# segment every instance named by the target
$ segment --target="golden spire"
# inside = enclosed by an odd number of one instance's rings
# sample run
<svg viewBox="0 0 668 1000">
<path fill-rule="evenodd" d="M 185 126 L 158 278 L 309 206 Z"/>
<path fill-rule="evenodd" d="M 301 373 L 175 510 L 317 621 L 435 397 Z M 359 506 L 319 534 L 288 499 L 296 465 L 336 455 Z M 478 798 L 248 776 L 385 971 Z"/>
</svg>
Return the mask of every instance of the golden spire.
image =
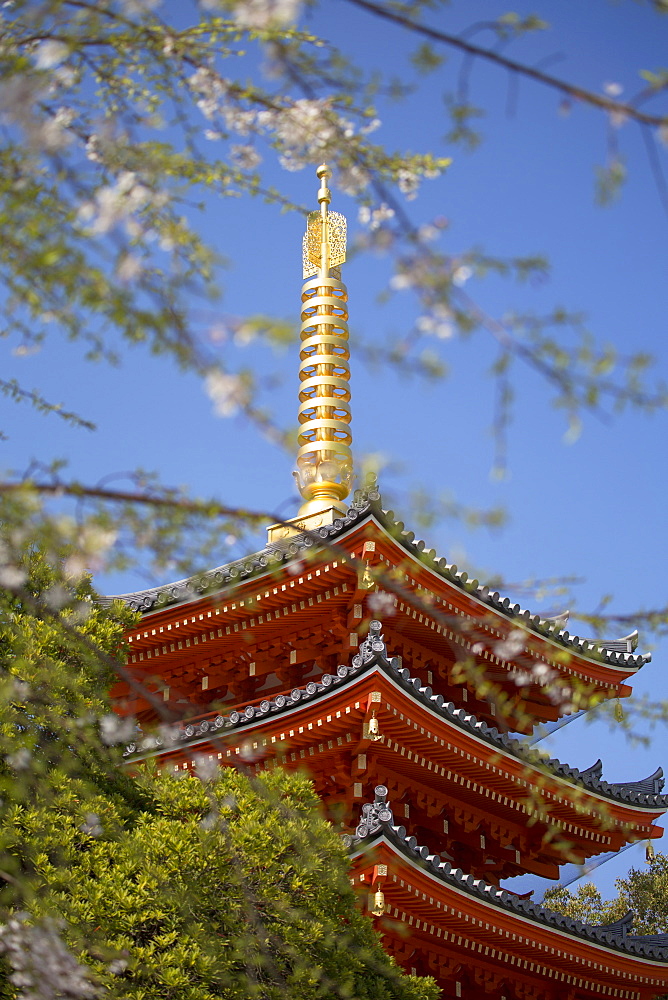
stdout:
<svg viewBox="0 0 668 1000">
<path fill-rule="evenodd" d="M 332 195 L 326 183 L 332 172 L 325 164 L 316 169 L 320 182 L 318 197 L 321 211 L 310 213 L 303 242 L 304 279 L 302 294 L 300 368 L 299 447 L 295 476 L 304 502 L 297 516 L 305 527 L 313 527 L 318 516 L 324 524 L 347 511 L 343 501 L 350 491 L 353 471 L 350 404 L 347 291 L 338 271 L 346 256 L 346 221 L 344 216 L 328 210 Z"/>
</svg>

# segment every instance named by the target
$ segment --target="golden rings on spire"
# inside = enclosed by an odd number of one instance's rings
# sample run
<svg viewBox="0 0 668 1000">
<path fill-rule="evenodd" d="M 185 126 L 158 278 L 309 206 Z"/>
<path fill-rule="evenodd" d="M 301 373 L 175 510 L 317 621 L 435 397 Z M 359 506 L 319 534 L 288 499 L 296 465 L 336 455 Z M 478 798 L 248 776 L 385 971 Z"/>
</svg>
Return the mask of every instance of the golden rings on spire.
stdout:
<svg viewBox="0 0 668 1000">
<path fill-rule="evenodd" d="M 337 275 L 330 271 L 345 261 L 346 222 L 344 216 L 327 211 L 331 196 L 326 183 L 332 172 L 322 164 L 316 172 L 322 183 L 318 195 L 320 211 L 309 216 L 304 241 L 304 277 L 308 278 L 302 290 L 300 369 L 299 446 L 296 477 L 304 503 L 299 516 L 333 508 L 344 513 L 343 501 L 350 491 L 353 473 L 349 370 L 347 290 Z"/>
</svg>

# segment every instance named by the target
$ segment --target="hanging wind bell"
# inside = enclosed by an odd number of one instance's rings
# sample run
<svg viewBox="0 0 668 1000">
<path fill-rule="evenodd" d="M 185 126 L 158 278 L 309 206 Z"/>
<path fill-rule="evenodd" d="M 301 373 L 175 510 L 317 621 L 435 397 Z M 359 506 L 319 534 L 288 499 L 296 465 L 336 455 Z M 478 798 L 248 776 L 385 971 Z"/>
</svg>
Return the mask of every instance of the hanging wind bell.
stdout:
<svg viewBox="0 0 668 1000">
<path fill-rule="evenodd" d="M 368 724 L 367 731 L 367 735 L 370 740 L 375 742 L 384 738 L 380 732 L 379 723 L 376 717 L 375 710 L 374 710 Z"/>
<path fill-rule="evenodd" d="M 358 573 L 358 585 L 360 589 L 369 590 L 375 586 L 375 580 L 368 561 L 364 565 L 364 569 Z"/>
<path fill-rule="evenodd" d="M 384 894 L 380 888 L 375 893 L 373 899 L 373 907 L 371 911 L 374 916 L 382 916 L 385 912 L 385 899 Z"/>
</svg>

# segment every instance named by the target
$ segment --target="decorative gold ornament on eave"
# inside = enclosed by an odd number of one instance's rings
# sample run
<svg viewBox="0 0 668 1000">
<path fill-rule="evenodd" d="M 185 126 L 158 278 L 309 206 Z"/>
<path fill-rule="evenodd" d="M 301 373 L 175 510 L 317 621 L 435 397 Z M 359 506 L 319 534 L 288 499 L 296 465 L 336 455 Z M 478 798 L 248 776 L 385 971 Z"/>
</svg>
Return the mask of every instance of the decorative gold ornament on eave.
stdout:
<svg viewBox="0 0 668 1000">
<path fill-rule="evenodd" d="M 327 165 L 321 165 L 316 172 L 320 182 L 318 197 L 321 210 L 309 214 L 303 242 L 303 273 L 305 280 L 302 291 L 300 363 L 299 422 L 297 468 L 294 474 L 303 502 L 297 517 L 284 524 L 269 527 L 269 541 L 275 541 L 305 530 L 313 530 L 346 513 L 345 499 L 350 492 L 353 475 L 349 369 L 347 289 L 340 279 L 339 267 L 346 260 L 346 221 L 344 216 L 328 210 L 332 195 L 326 184 L 332 173 Z"/>
</svg>

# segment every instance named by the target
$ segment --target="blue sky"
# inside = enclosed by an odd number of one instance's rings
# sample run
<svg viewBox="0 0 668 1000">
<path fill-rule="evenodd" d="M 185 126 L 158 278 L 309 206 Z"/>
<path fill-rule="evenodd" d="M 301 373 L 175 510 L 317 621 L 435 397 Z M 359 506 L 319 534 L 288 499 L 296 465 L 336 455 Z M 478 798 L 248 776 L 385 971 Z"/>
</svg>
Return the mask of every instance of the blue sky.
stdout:
<svg viewBox="0 0 668 1000">
<path fill-rule="evenodd" d="M 578 576 L 575 598 L 584 610 L 596 609 L 603 595 L 612 595 L 611 609 L 628 611 L 665 605 L 667 592 L 665 564 L 666 416 L 624 413 L 605 420 L 587 418 L 578 441 L 566 443 L 564 414 L 553 409 L 549 387 L 535 374 L 516 365 L 514 417 L 508 440 L 508 473 L 503 480 L 492 478 L 494 391 L 488 372 L 495 356 L 493 342 L 482 332 L 462 341 L 455 338 L 434 345 L 450 369 L 448 378 L 432 385 L 382 366 L 371 370 L 352 355 L 353 429 L 356 454 L 380 453 L 389 463 L 381 479 L 383 494 L 398 514 L 408 509 L 411 489 L 419 486 L 437 497 L 448 493 L 471 507 L 504 506 L 509 520 L 503 530 L 472 532 L 451 519 L 424 531 L 429 546 L 482 579 L 498 574 L 510 582 Z M 562 306 L 583 313 L 594 336 L 626 353 L 648 351 L 657 358 L 657 373 L 666 377 L 666 284 L 668 221 L 638 128 L 627 122 L 617 136 L 630 175 L 619 200 L 605 210 L 594 203 L 594 168 L 605 160 L 608 125 L 604 114 L 576 104 L 564 115 L 558 93 L 521 80 L 511 114 L 506 72 L 476 63 L 471 76 L 471 100 L 485 108 L 482 145 L 471 155 L 443 140 L 448 127 L 442 93 L 452 89 L 461 58 L 452 52 L 440 71 L 420 79 L 411 68 L 408 56 L 417 43 L 341 0 L 331 0 L 308 15 L 307 24 L 365 65 L 412 79 L 418 89 L 405 102 L 380 106 L 378 139 L 392 146 L 453 156 L 453 165 L 440 180 L 427 182 L 409 211 L 418 222 L 444 215 L 450 221 L 439 246 L 451 254 L 477 247 L 502 256 L 544 254 L 551 260 L 548 280 L 522 287 L 499 279 L 469 282 L 466 290 L 492 314 Z M 118 369 L 83 364 L 75 345 L 54 340 L 37 354 L 17 358 L 10 340 L 1 345 L 3 370 L 98 423 L 97 433 L 64 429 L 57 422 L 3 402 L 9 441 L 0 443 L 2 469 L 24 469 L 30 459 L 68 458 L 73 475 L 85 481 L 139 467 L 158 471 L 166 484 L 187 484 L 194 494 L 289 515 L 296 510 L 291 456 L 277 450 L 238 418 L 217 418 L 199 380 L 138 349 L 126 353 Z M 641 88 L 638 71 L 662 66 L 668 23 L 640 2 L 570 4 L 560 0 L 535 7 L 552 28 L 513 45 L 507 53 L 534 65 L 550 58 L 549 71 L 596 92 L 618 83 L 625 99 Z M 222 273 L 223 300 L 202 315 L 202 325 L 214 328 L 221 317 L 264 312 L 298 321 L 303 220 L 253 201 L 209 200 L 196 225 L 230 263 Z M 629 747 L 621 730 L 577 721 L 552 740 L 553 754 L 584 768 L 601 755 L 608 781 L 638 779 L 668 760 L 666 729 L 655 730 L 650 748 Z M 377 299 L 389 275 L 387 259 L 358 254 L 345 266 L 352 336 L 378 345 L 410 328 L 416 316 L 414 300 L 406 292 L 381 306 Z M 297 352 L 268 357 L 266 348 L 221 346 L 222 354 L 273 372 L 280 383 L 268 401 L 283 424 L 297 422 Z M 426 19 L 451 34 L 506 12 L 496 0 L 470 0 L 441 9 Z M 638 694 L 668 700 L 667 643 L 662 644 L 633 687 Z M 315 207 L 316 181 L 313 171 L 288 174 L 268 161 L 268 177 L 297 200 Z M 596 875 L 607 892 L 614 877 L 643 859 L 636 847 Z M 359 230 L 356 205 L 335 191 L 332 208 L 346 213 L 352 238 Z M 149 585 L 142 575 L 100 582 L 117 591 Z M 518 599 L 538 612 L 559 610 L 560 597 Z M 658 157 L 668 173 L 666 149 L 658 144 Z M 222 551 L 218 563 L 241 553 Z M 659 100 L 647 109 L 666 110 Z"/>
</svg>

